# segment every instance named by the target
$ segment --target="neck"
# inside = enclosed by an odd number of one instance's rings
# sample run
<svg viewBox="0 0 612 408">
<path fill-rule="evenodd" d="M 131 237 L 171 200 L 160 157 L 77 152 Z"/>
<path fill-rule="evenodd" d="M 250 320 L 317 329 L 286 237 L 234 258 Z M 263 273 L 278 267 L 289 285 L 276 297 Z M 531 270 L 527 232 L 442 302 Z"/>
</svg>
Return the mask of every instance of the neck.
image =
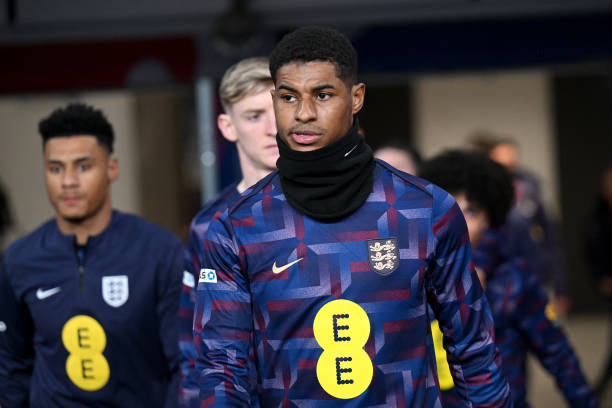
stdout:
<svg viewBox="0 0 612 408">
<path fill-rule="evenodd" d="M 237 186 L 238 193 L 243 193 L 247 188 L 255 184 L 273 171 L 272 169 L 258 167 L 238 148 L 240 167 L 243 177 Z"/>
<path fill-rule="evenodd" d="M 108 226 L 112 218 L 112 209 L 109 202 L 103 206 L 95 215 L 79 221 L 73 221 L 62 217 L 58 214 L 56 214 L 56 220 L 59 230 L 66 235 L 75 235 L 77 244 L 82 245 L 86 244 L 90 236 L 100 235 Z"/>
<path fill-rule="evenodd" d="M 283 192 L 289 204 L 299 212 L 319 221 L 328 222 L 336 222 L 351 214 L 363 205 L 372 190 L 374 173 L 374 161 L 371 149 L 357 131 L 357 122 L 355 118 L 354 126 L 341 138 L 319 149 L 305 152 L 293 150 L 277 135 L 280 156 L 277 162 Z"/>
</svg>

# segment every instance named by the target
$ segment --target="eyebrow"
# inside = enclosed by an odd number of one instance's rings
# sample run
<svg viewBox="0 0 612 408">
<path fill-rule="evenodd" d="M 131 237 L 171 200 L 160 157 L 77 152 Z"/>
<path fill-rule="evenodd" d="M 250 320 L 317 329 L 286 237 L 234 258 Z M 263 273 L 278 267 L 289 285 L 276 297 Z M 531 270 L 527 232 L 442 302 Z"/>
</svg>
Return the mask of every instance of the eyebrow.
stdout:
<svg viewBox="0 0 612 408">
<path fill-rule="evenodd" d="M 326 89 L 335 89 L 335 86 L 331 84 L 321 84 L 323 85 L 319 85 L 313 88 L 313 91 L 320 91 Z"/>
<path fill-rule="evenodd" d="M 83 156 L 85 157 L 80 157 L 72 161 L 74 163 L 81 163 L 86 161 L 93 160 L 93 157 L 87 156 Z M 49 159 L 48 161 L 47 159 L 47 164 L 55 164 L 64 165 L 64 162 L 60 160 L 53 159 Z"/>
<path fill-rule="evenodd" d="M 279 88 L 279 90 L 283 89 L 287 90 L 291 92 L 297 92 L 297 90 L 287 85 L 280 85 Z"/>
<path fill-rule="evenodd" d="M 320 84 L 322 85 L 318 85 L 313 88 L 312 87 L 312 91 L 320 91 L 326 89 L 335 89 L 335 86 L 331 84 Z M 298 91 L 295 89 L 287 85 L 280 85 L 278 90 L 283 89 L 288 90 L 288 91 L 297 93 Z"/>
<path fill-rule="evenodd" d="M 260 113 L 265 112 L 265 109 L 249 109 L 247 110 L 246 110 L 242 113 L 245 114 Z"/>
</svg>

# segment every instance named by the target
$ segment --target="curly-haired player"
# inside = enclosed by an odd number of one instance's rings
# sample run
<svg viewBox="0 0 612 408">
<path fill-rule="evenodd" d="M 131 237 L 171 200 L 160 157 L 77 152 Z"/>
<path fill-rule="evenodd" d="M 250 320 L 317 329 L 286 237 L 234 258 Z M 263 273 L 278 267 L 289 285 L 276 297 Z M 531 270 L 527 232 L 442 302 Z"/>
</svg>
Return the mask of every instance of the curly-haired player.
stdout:
<svg viewBox="0 0 612 408">
<path fill-rule="evenodd" d="M 495 335 L 502 362 L 502 370 L 511 387 L 511 393 L 515 407 L 529 407 L 526 398 L 526 353 L 532 351 L 554 378 L 571 407 L 596 407 L 597 403 L 585 380 L 576 357 L 564 333 L 546 309 L 548 300 L 539 280 L 524 261 L 510 255 L 504 224 L 513 202 L 512 178 L 505 168 L 482 154 L 454 150 L 445 152 L 422 164 L 420 175 L 448 191 L 454 196 L 466 219 L 476 267 L 482 271 L 484 284 L 495 322 Z M 443 387 L 443 407 L 463 406 L 451 381 L 447 381 Z M 438 347 L 438 371 L 443 372 L 449 370 L 445 367 L 444 350 Z M 445 348 L 449 339 L 445 338 Z"/>
</svg>

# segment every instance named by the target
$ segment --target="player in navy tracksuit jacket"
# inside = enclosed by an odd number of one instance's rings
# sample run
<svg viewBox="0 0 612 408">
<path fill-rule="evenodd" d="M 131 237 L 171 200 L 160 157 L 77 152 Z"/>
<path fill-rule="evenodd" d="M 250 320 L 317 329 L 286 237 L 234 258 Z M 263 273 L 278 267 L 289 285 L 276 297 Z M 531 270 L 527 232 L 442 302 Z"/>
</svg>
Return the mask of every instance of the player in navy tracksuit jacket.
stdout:
<svg viewBox="0 0 612 408">
<path fill-rule="evenodd" d="M 178 401 L 179 362 L 177 317 L 182 268 L 182 247 L 176 236 L 138 217 L 111 210 L 110 201 L 110 186 L 118 171 L 116 160 L 111 156 L 113 136 L 112 128 L 101 112 L 82 104 L 73 104 L 56 111 L 39 125 L 44 142 L 45 174 L 48 193 L 56 212 L 56 217 L 13 244 L 6 252 L 0 267 L 0 404 L 3 408 L 26 407 L 177 407 Z"/>
<path fill-rule="evenodd" d="M 181 405 L 185 407 L 199 407 L 199 381 L 200 373 L 195 370 L 194 366 L 197 355 L 193 340 L 193 325 L 195 290 L 195 284 L 201 268 L 202 254 L 202 244 L 210 221 L 214 218 L 218 218 L 225 209 L 236 201 L 241 193 L 274 170 L 279 155 L 275 137 L 276 127 L 270 92 L 273 86 L 268 65 L 268 58 L 256 57 L 243 60 L 228 68 L 221 81 L 219 91 L 224 111 L 218 118 L 218 126 L 225 138 L 236 144 L 243 178 L 226 188 L 202 208 L 194 218 L 191 225 L 185 253 L 185 270 L 180 302 L 179 317 L 182 380 L 181 381 Z"/>
<path fill-rule="evenodd" d="M 510 176 L 504 168 L 482 155 L 458 151 L 449 151 L 424 163 L 419 174 L 453 193 L 465 216 L 474 250 L 474 263 L 481 273 L 494 320 L 496 344 L 500 352 L 503 373 L 509 383 L 515 407 L 528 407 L 526 384 L 526 356 L 528 351 L 532 351 L 554 378 L 571 407 L 597 407 L 597 402 L 587 384 L 577 359 L 565 335 L 547 307 L 548 299 L 538 278 L 524 261 L 510 255 L 510 248 L 503 225 L 513 200 L 513 190 Z M 453 388 L 442 393 L 445 407 L 462 406 Z"/>
<path fill-rule="evenodd" d="M 356 82 L 356 55 L 350 43 L 336 31 L 306 27 L 286 36 L 271 55 L 271 72 L 276 81 L 273 97 L 278 130 L 279 170 L 264 178 L 217 219 L 211 220 L 203 244 L 202 267 L 198 279 L 194 328 L 199 349 L 196 367 L 200 371 L 200 406 L 244 407 L 252 403 L 254 395 L 262 406 L 355 407 L 437 407 L 440 403 L 427 304 L 440 321 L 456 380 L 463 398 L 475 407 L 511 407 L 508 387 L 495 360 L 493 324 L 487 302 L 473 268 L 465 222 L 452 196 L 427 182 L 400 172 L 375 159 L 359 132 L 355 115 L 363 105 L 364 85 Z M 255 344 L 256 387 L 250 380 L 249 350 Z"/>
</svg>

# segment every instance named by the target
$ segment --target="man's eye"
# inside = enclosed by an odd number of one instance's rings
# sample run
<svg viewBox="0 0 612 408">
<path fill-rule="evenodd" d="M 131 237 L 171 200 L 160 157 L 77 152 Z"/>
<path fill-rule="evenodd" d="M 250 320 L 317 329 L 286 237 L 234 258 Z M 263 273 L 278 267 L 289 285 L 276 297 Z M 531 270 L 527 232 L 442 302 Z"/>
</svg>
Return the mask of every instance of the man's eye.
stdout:
<svg viewBox="0 0 612 408">
<path fill-rule="evenodd" d="M 248 116 L 247 119 L 250 121 L 257 121 L 261 116 L 261 114 L 257 113 L 258 114 L 253 114 Z"/>
<path fill-rule="evenodd" d="M 330 98 L 332 96 L 328 93 L 322 92 L 317 95 L 317 98 L 320 100 L 326 100 Z"/>
<path fill-rule="evenodd" d="M 292 95 L 290 94 L 286 94 L 281 96 L 282 99 L 288 102 L 293 102 L 295 99 L 296 98 Z"/>
<path fill-rule="evenodd" d="M 53 166 L 48 168 L 49 172 L 55 174 L 59 174 L 61 170 L 62 169 L 58 166 Z"/>
<path fill-rule="evenodd" d="M 79 166 L 79 170 L 82 171 L 86 171 L 90 169 L 91 167 L 91 165 L 87 164 L 82 164 L 80 165 Z"/>
</svg>

